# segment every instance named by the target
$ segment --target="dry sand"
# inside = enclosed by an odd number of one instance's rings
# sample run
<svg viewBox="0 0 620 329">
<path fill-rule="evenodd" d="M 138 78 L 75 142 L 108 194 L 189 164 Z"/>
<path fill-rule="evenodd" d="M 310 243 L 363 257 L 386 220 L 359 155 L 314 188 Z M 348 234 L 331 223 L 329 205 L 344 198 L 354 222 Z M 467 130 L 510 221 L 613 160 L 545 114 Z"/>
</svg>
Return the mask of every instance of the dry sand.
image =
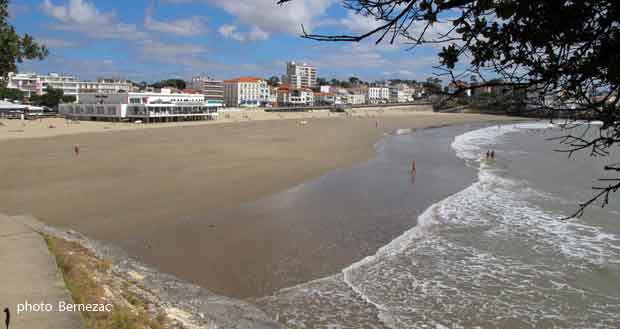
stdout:
<svg viewBox="0 0 620 329">
<path fill-rule="evenodd" d="M 168 128 L 150 129 L 130 124 L 84 123 L 63 127 L 64 122 L 54 123 L 59 128 L 44 128 L 49 122 L 27 122 L 21 137 L 48 136 L 44 138 L 14 138 L 12 130 L 17 121 L 6 123 L 0 130 L 0 152 L 0 212 L 11 214 L 29 213 L 49 224 L 78 230 L 97 239 L 111 242 L 126 248 L 129 254 L 190 281 L 198 281 L 214 291 L 239 296 L 247 296 L 248 292 L 238 291 L 235 280 L 213 268 L 213 277 L 195 278 L 196 267 L 201 267 L 201 273 L 210 271 L 209 264 L 192 258 L 197 245 L 216 257 L 225 257 L 231 264 L 240 259 L 250 259 L 260 263 L 261 253 L 269 249 L 258 245 L 229 248 L 210 244 L 205 235 L 204 241 L 188 241 L 182 236 L 170 236 L 164 233 L 150 241 L 140 241 L 140 232 L 147 228 L 174 223 L 267 196 L 337 168 L 347 167 L 373 157 L 373 146 L 385 132 L 392 132 L 399 128 L 418 128 L 458 123 L 508 120 L 512 118 L 468 114 L 440 114 L 421 112 L 362 112 L 358 117 L 319 118 L 319 113 L 288 114 L 289 120 L 258 120 L 280 116 L 276 114 L 258 112 L 242 121 L 244 113 L 235 113 L 238 117 L 225 119 L 236 123 L 178 124 Z M 225 218 L 231 229 L 217 233 L 234 235 L 236 231 L 246 235 L 267 235 L 271 245 L 279 241 L 262 223 L 245 219 Z M 174 254 L 157 246 L 159 239 L 179 241 Z M 80 144 L 81 154 L 75 157 L 72 148 L 74 144 Z M 303 126 L 298 123 L 303 119 L 309 123 Z M 87 131 L 100 131 L 96 133 L 75 134 Z M 241 273 L 250 279 L 253 273 Z M 111 129 L 103 130 L 104 125 L 112 125 Z M 254 236 L 254 240 L 259 241 L 265 237 Z M 280 248 L 291 247 L 284 244 Z"/>
<path fill-rule="evenodd" d="M 0 119 L 0 140 L 28 138 L 37 138 L 96 132 L 108 132 L 169 127 L 208 125 L 226 123 L 234 123 L 269 120 L 292 119 L 300 121 L 306 121 L 310 119 L 346 117 L 377 117 L 409 115 L 415 112 L 431 112 L 430 106 L 410 106 L 406 107 L 366 108 L 355 109 L 346 115 L 341 113 L 331 113 L 326 110 L 319 110 L 307 112 L 288 112 L 284 113 L 272 112 L 266 112 L 261 109 L 233 109 L 220 112 L 219 118 L 214 121 L 197 121 L 162 123 L 139 124 L 127 122 L 105 122 L 83 121 L 72 121 L 59 118 L 51 118 L 36 120 L 16 120 Z"/>
</svg>

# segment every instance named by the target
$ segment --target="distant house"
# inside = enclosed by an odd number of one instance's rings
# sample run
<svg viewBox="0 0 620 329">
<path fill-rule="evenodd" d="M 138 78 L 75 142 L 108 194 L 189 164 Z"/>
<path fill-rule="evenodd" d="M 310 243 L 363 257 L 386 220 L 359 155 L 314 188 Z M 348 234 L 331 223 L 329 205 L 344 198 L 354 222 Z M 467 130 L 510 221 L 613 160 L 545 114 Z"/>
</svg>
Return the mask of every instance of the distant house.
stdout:
<svg viewBox="0 0 620 329">
<path fill-rule="evenodd" d="M 307 106 L 315 104 L 315 97 L 314 93 L 311 89 L 307 88 L 302 88 L 292 89 L 287 85 L 282 85 L 277 90 L 277 102 L 279 106 Z"/>
<path fill-rule="evenodd" d="M 451 82 L 448 86 L 448 93 L 453 94 L 460 93 L 465 96 L 470 97 L 472 96 L 472 91 L 468 83 L 464 81 L 460 80 L 458 80 Z"/>
</svg>

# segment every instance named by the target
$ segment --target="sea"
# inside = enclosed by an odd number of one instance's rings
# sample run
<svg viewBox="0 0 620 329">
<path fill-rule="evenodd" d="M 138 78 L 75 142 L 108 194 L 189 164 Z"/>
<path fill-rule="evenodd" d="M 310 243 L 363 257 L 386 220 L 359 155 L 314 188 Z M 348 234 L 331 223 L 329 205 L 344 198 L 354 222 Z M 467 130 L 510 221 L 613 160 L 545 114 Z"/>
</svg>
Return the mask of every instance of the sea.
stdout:
<svg viewBox="0 0 620 329">
<path fill-rule="evenodd" d="M 455 178 L 459 190 L 441 197 L 417 212 L 407 211 L 409 227 L 377 249 L 368 252 L 355 263 L 345 266 L 335 274 L 279 290 L 255 301 L 259 307 L 288 328 L 576 328 L 620 328 L 620 192 L 611 195 L 607 206 L 602 207 L 600 202 L 595 203 L 579 218 L 570 218 L 578 208 L 578 204 L 591 198 L 596 191 L 592 187 L 606 184 L 599 178 L 614 178 L 612 174 L 603 170 L 604 165 L 620 162 L 620 147 L 611 148 L 607 157 L 592 157 L 588 149 L 570 155 L 560 151 L 570 148 L 557 138 L 569 133 L 587 137 L 596 136 L 600 125 L 584 124 L 570 128 L 561 124 L 542 121 L 538 122 L 464 127 L 447 141 L 458 169 L 448 171 L 440 163 L 424 165 L 432 160 L 416 155 L 418 170 L 408 183 L 420 189 L 434 189 L 432 180 L 424 180 L 426 173 L 445 178 L 436 184 L 445 184 L 456 171 L 462 178 L 471 172 L 473 179 L 466 184 Z M 432 147 L 432 139 L 415 137 L 427 133 L 404 130 L 383 140 L 379 153 L 390 154 L 399 150 Z M 409 173 L 409 159 L 395 157 L 401 162 L 389 174 L 404 181 Z M 446 140 L 444 131 L 455 131 L 452 127 L 434 129 Z M 485 152 L 494 149 L 495 159 L 486 159 Z M 390 185 L 382 185 L 376 191 L 389 190 Z M 368 193 L 368 200 L 382 197 Z M 407 196 L 398 195 L 405 204 Z M 381 205 L 390 204 L 389 200 L 382 200 Z M 359 208 L 367 207 L 362 199 Z M 386 183 L 379 180 L 373 186 Z M 381 161 L 392 161 L 384 156 Z"/>
</svg>

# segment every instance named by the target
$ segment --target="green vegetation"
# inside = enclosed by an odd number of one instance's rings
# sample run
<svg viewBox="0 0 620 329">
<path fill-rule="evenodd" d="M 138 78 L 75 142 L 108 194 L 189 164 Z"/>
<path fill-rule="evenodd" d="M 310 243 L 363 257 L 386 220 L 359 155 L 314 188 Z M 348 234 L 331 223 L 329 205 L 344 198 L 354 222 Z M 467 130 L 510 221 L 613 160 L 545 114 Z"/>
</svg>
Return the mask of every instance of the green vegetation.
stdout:
<svg viewBox="0 0 620 329">
<path fill-rule="evenodd" d="M 80 304 L 95 304 L 102 303 L 104 296 L 104 289 L 99 280 L 95 279 L 93 273 L 108 273 L 110 263 L 98 259 L 85 248 L 77 243 L 46 235 L 44 237 L 51 252 L 55 257 L 59 268 L 75 303 Z M 122 297 L 124 301 L 115 302 L 112 312 L 82 312 L 86 329 L 161 329 L 165 328 L 166 320 L 164 315 L 160 314 L 153 319 L 148 316 L 144 303 L 141 298 L 125 289 Z M 129 302 L 134 308 L 127 306 L 125 302 Z"/>
<path fill-rule="evenodd" d="M 184 80 L 180 79 L 169 79 L 165 80 L 162 80 L 158 82 L 154 83 L 148 86 L 155 88 L 161 88 L 172 87 L 177 89 L 182 90 L 186 88 L 186 83 Z"/>
<path fill-rule="evenodd" d="M 0 86 L 0 100 L 7 99 L 13 101 L 22 101 L 24 97 L 24 93 L 19 90 L 15 89 L 9 89 L 2 86 Z"/>
<path fill-rule="evenodd" d="M 58 89 L 54 89 L 47 87 L 45 94 L 41 95 L 32 95 L 30 98 L 30 102 L 35 105 L 40 106 L 45 106 L 56 109 L 60 103 L 66 103 L 75 102 L 76 99 L 75 96 L 69 95 L 64 95 L 63 91 Z"/>
<path fill-rule="evenodd" d="M 8 73 L 17 71 L 17 63 L 21 63 L 25 60 L 32 59 L 44 59 L 48 54 L 48 48 L 35 42 L 31 36 L 27 34 L 21 36 L 16 32 L 14 28 L 8 21 L 9 17 L 8 8 L 9 0 L 0 0 L 0 78 L 6 77 Z"/>
</svg>

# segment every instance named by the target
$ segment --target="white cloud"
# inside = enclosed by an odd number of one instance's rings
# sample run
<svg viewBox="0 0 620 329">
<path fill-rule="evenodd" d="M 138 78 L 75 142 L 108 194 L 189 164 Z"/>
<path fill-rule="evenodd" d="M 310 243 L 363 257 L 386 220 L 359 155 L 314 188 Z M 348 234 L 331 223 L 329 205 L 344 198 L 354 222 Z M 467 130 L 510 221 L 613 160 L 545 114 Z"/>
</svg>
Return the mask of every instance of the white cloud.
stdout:
<svg viewBox="0 0 620 329">
<path fill-rule="evenodd" d="M 193 16 L 188 18 L 168 21 L 160 21 L 155 19 L 153 9 L 149 7 L 146 11 L 144 24 L 145 28 L 152 31 L 183 36 L 194 36 L 203 34 L 207 32 L 207 26 L 203 17 Z"/>
<path fill-rule="evenodd" d="M 79 43 L 59 38 L 47 37 L 43 37 L 41 38 L 37 38 L 37 42 L 44 45 L 49 48 L 66 48 L 77 47 Z"/>
<path fill-rule="evenodd" d="M 298 34 L 302 33 L 301 26 L 303 24 L 306 30 L 309 31 L 315 26 L 315 19 L 324 14 L 334 1 L 332 0 L 298 0 L 278 6 L 275 0 L 209 0 L 209 2 L 221 8 L 236 18 L 239 23 L 249 26 L 250 30 L 249 34 L 256 40 L 262 40 L 268 38 L 269 33 L 289 33 Z"/>
<path fill-rule="evenodd" d="M 269 38 L 269 34 L 257 27 L 253 27 L 249 32 L 239 32 L 236 25 L 224 24 L 217 30 L 223 37 L 236 40 L 240 42 L 253 41 L 258 41 L 265 40 Z"/>
<path fill-rule="evenodd" d="M 350 31 L 356 34 L 363 34 L 371 31 L 377 28 L 382 24 L 372 16 L 366 16 L 359 14 L 354 13 L 356 12 L 349 11 L 346 17 L 340 20 L 342 24 Z"/>
<path fill-rule="evenodd" d="M 333 69 L 344 68 L 370 68 L 388 65 L 388 60 L 379 52 L 377 48 L 372 47 L 365 44 L 350 43 L 340 47 L 327 52 L 316 60 L 312 61 L 316 63 L 320 66 L 328 67 Z"/>
<path fill-rule="evenodd" d="M 138 31 L 135 25 L 120 22 L 114 12 L 100 12 L 93 3 L 80 0 L 70 0 L 66 5 L 56 5 L 50 0 L 43 0 L 40 8 L 46 14 L 56 19 L 58 23 L 51 25 L 53 29 L 83 33 L 92 38 L 109 38 L 132 39 L 141 38 L 145 37 L 145 33 Z"/>
</svg>

